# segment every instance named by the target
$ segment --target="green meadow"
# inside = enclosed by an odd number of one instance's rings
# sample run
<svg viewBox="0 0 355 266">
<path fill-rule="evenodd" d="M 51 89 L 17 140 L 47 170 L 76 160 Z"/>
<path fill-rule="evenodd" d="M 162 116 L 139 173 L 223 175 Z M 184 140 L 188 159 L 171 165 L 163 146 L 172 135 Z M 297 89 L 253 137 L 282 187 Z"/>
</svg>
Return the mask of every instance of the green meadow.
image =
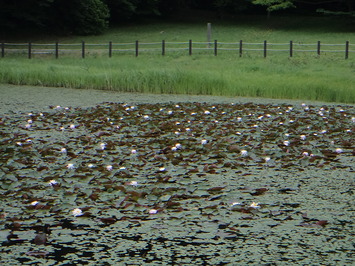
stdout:
<svg viewBox="0 0 355 266">
<path fill-rule="evenodd" d="M 242 17 L 231 22 L 200 20 L 189 22 L 148 21 L 111 28 L 102 36 L 72 36 L 66 37 L 38 36 L 30 40 L 34 43 L 53 43 L 58 40 L 61 44 L 80 44 L 83 39 L 88 45 L 86 51 L 85 58 L 81 58 L 80 45 L 77 46 L 77 53 L 60 55 L 58 59 L 52 55 L 33 55 L 31 60 L 27 58 L 26 49 L 20 53 L 7 53 L 0 61 L 0 82 L 9 84 L 110 90 L 129 92 L 232 96 L 263 97 L 283 99 L 298 99 L 348 103 L 355 103 L 355 49 L 352 45 L 355 41 L 355 34 L 348 21 L 322 17 L 314 18 L 285 18 L 275 17 L 269 20 L 262 17 Z M 110 40 L 115 44 L 122 43 L 133 43 L 138 39 L 140 43 L 161 42 L 187 42 L 191 39 L 195 42 L 207 42 L 207 21 L 212 23 L 212 39 L 222 43 L 237 43 L 241 40 L 246 43 L 262 43 L 265 39 L 269 43 L 287 43 L 291 40 L 295 43 L 314 44 L 314 49 L 318 40 L 323 44 L 339 44 L 339 47 L 321 46 L 325 51 L 319 55 L 315 52 L 295 52 L 291 58 L 288 51 L 278 52 L 269 50 L 265 59 L 262 51 L 245 51 L 240 58 L 238 50 L 219 50 L 216 57 L 212 49 L 208 50 L 196 50 L 189 56 L 188 49 L 169 52 L 168 45 L 164 57 L 158 47 L 156 52 L 140 51 L 137 58 L 134 51 L 122 52 L 113 51 L 112 58 L 108 57 L 107 45 Z M 350 42 L 349 58 L 345 59 L 344 49 L 346 40 Z M 88 44 L 106 44 L 101 50 L 93 48 Z M 30 37 L 21 40 L 17 37 L 8 42 L 26 42 Z M 339 52 L 325 52 L 330 49 L 339 49 Z M 287 50 L 287 44 L 283 49 Z"/>
</svg>

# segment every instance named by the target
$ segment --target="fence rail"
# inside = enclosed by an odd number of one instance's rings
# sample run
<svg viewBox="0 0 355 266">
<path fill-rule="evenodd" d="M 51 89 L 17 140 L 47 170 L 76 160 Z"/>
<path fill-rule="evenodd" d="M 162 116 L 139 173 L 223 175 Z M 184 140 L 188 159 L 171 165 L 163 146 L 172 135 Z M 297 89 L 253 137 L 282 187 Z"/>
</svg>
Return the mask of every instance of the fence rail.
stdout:
<svg viewBox="0 0 355 266">
<path fill-rule="evenodd" d="M 192 42 L 192 40 L 185 42 L 167 42 L 163 40 L 160 42 L 152 42 L 146 43 L 137 41 L 129 43 L 112 43 L 114 42 L 92 44 L 83 42 L 70 44 L 66 43 L 57 43 L 52 44 L 34 43 L 30 42 L 26 43 L 11 43 L 1 42 L 1 57 L 3 58 L 8 54 L 26 54 L 30 60 L 33 55 L 53 55 L 58 59 L 59 55 L 72 54 L 80 54 L 83 59 L 88 53 L 98 53 L 102 54 L 107 53 L 110 58 L 114 54 L 127 53 L 131 53 L 137 56 L 141 53 L 159 53 L 164 56 L 168 53 L 186 51 L 190 56 L 194 53 L 211 53 L 216 56 L 220 53 L 231 52 L 241 57 L 247 53 L 253 53 L 257 52 L 264 57 L 271 53 L 283 52 L 288 54 L 289 57 L 293 57 L 295 53 L 313 53 L 318 56 L 330 53 L 336 53 L 343 54 L 345 59 L 348 59 L 350 54 L 355 52 L 355 44 L 351 44 L 347 41 L 341 44 L 337 44 L 321 43 L 321 41 L 314 43 L 304 43 L 291 41 L 283 43 L 270 43 L 266 41 L 258 43 L 245 42 L 241 40 L 237 42 L 219 42 L 216 40 L 213 42 Z"/>
</svg>

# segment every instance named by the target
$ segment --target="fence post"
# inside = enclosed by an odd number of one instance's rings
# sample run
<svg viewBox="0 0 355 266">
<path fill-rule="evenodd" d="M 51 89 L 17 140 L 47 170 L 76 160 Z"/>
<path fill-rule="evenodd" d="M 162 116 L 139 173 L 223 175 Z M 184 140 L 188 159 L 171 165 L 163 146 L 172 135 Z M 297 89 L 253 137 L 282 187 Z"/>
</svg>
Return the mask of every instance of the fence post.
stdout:
<svg viewBox="0 0 355 266">
<path fill-rule="evenodd" d="M 2 42 L 1 47 L 1 57 L 3 58 L 5 55 L 5 44 L 6 43 Z"/>
<path fill-rule="evenodd" d="M 264 58 L 266 58 L 267 54 L 267 42 L 265 39 L 264 44 Z"/>
<path fill-rule="evenodd" d="M 240 40 L 239 47 L 239 57 L 242 57 L 242 44 L 243 44 L 242 40 Z"/>
<path fill-rule="evenodd" d="M 109 58 L 113 57 L 112 56 L 112 41 L 110 41 L 109 44 Z"/>
<path fill-rule="evenodd" d="M 191 57 L 192 53 L 192 40 L 189 40 L 189 54 Z"/>
<path fill-rule="evenodd" d="M 349 53 L 349 41 L 346 41 L 345 48 L 345 59 L 348 59 Z"/>
<path fill-rule="evenodd" d="M 214 43 L 214 55 L 217 56 L 217 40 L 215 40 Z"/>
<path fill-rule="evenodd" d="M 162 40 L 162 54 L 164 57 L 165 53 L 165 40 Z"/>
<path fill-rule="evenodd" d="M 321 48 L 320 49 L 321 45 L 320 43 L 322 42 L 318 41 L 317 43 L 317 55 L 320 56 L 320 50 Z"/>
<path fill-rule="evenodd" d="M 57 41 L 55 44 L 55 58 L 58 59 L 59 55 L 59 44 Z"/>
<path fill-rule="evenodd" d="M 136 40 L 135 45 L 135 56 L 138 57 L 139 51 L 139 42 L 140 41 Z"/>
<path fill-rule="evenodd" d="M 212 47 L 211 46 L 211 35 L 212 37 L 211 23 L 207 23 L 207 36 L 208 48 Z"/>
<path fill-rule="evenodd" d="M 82 58 L 85 58 L 85 43 L 86 42 L 82 41 Z"/>
<path fill-rule="evenodd" d="M 30 41 L 28 44 L 28 58 L 31 59 L 31 53 L 32 45 Z"/>
<path fill-rule="evenodd" d="M 290 41 L 290 57 L 294 56 L 293 55 L 293 41 Z"/>
</svg>

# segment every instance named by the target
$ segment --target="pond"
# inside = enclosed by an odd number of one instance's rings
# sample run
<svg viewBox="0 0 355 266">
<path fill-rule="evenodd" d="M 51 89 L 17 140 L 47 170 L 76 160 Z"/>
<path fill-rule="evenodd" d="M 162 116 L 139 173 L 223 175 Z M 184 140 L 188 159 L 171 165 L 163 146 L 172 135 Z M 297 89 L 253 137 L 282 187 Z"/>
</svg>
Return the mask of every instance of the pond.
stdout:
<svg viewBox="0 0 355 266">
<path fill-rule="evenodd" d="M 355 106 L 281 100 L 155 95 L 123 94 L 109 92 L 63 89 L 22 87 L 2 85 L 1 114 L 0 228 L 1 260 L 3 264 L 84 265 L 140 265 L 144 264 L 159 265 L 173 264 L 182 265 L 283 265 L 288 263 L 307 265 L 344 265 L 353 263 L 353 211 Z"/>
</svg>

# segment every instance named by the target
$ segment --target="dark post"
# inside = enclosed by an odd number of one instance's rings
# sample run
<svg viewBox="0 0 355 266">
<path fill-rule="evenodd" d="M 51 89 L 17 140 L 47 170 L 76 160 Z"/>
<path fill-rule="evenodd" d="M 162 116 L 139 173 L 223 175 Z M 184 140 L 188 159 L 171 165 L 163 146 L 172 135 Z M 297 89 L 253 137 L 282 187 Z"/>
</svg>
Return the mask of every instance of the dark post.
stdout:
<svg viewBox="0 0 355 266">
<path fill-rule="evenodd" d="M 5 55 L 5 44 L 6 43 L 2 42 L 1 47 L 1 53 L 2 59 Z"/>
<path fill-rule="evenodd" d="M 349 41 L 346 41 L 345 50 L 345 59 L 348 59 L 349 53 Z"/>
<path fill-rule="evenodd" d="M 112 41 L 110 41 L 109 44 L 109 56 L 111 59 L 112 55 Z"/>
<path fill-rule="evenodd" d="M 82 58 L 85 58 L 85 43 L 86 42 L 82 41 Z"/>
<path fill-rule="evenodd" d="M 192 40 L 189 40 L 189 54 L 191 57 L 192 53 Z"/>
<path fill-rule="evenodd" d="M 317 43 L 317 54 L 319 57 L 320 53 L 320 47 L 321 45 L 319 40 Z"/>
<path fill-rule="evenodd" d="M 138 49 L 139 45 L 139 41 L 137 40 L 136 39 L 135 46 L 135 56 L 137 57 L 138 56 L 139 48 Z"/>
<path fill-rule="evenodd" d="M 217 40 L 215 40 L 214 43 L 214 55 L 217 56 Z"/>
<path fill-rule="evenodd" d="M 55 56 L 57 60 L 59 56 L 59 44 L 57 41 L 55 44 Z"/>
<path fill-rule="evenodd" d="M 165 40 L 162 40 L 162 54 L 164 57 L 165 53 Z"/>
<path fill-rule="evenodd" d="M 242 57 L 242 44 L 243 44 L 242 40 L 240 40 L 239 49 L 239 56 Z"/>
<path fill-rule="evenodd" d="M 267 42 L 265 39 L 264 44 L 264 58 L 266 58 L 267 54 Z"/>
<path fill-rule="evenodd" d="M 32 45 L 30 41 L 28 44 L 28 58 L 31 59 L 31 53 Z"/>
<path fill-rule="evenodd" d="M 290 57 L 294 56 L 293 55 L 293 41 L 290 41 Z"/>
</svg>

